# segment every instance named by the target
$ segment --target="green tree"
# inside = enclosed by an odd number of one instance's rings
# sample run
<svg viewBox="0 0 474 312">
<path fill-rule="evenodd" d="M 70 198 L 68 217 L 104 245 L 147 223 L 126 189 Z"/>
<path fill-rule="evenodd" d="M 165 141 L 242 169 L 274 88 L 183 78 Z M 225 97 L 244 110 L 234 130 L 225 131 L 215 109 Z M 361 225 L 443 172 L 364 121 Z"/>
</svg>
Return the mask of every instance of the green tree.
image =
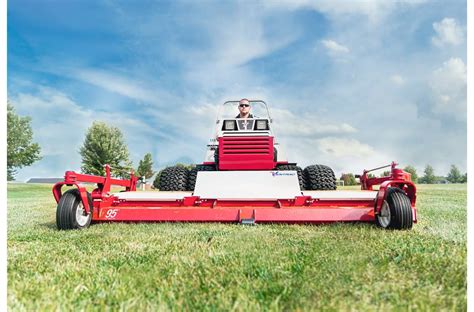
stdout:
<svg viewBox="0 0 474 312">
<path fill-rule="evenodd" d="M 155 173 L 152 168 L 153 164 L 152 157 L 151 153 L 147 153 L 146 155 L 145 153 L 144 159 L 139 161 L 139 165 L 137 171 L 137 176 L 146 178 L 147 179 L 151 178 L 154 174 Z"/>
<path fill-rule="evenodd" d="M 30 124 L 31 118 L 27 116 L 23 117 L 17 115 L 14 108 L 11 104 L 7 103 L 7 181 L 15 180 L 14 179 L 17 169 L 33 164 L 36 161 L 41 159 L 40 152 L 40 147 L 38 143 L 33 143 L 33 132 Z"/>
<path fill-rule="evenodd" d="M 418 176 L 416 170 L 417 169 L 410 165 L 407 165 L 403 170 L 411 174 L 411 178 L 414 183 L 416 183 L 418 180 Z"/>
<path fill-rule="evenodd" d="M 467 173 L 465 173 L 462 177 L 461 181 L 459 182 L 462 183 L 467 183 Z"/>
<path fill-rule="evenodd" d="M 451 168 L 449 174 L 448 172 L 447 180 L 451 183 L 462 183 L 462 178 L 463 178 L 459 170 L 455 165 L 451 165 Z"/>
<path fill-rule="evenodd" d="M 344 173 L 340 176 L 342 177 L 339 179 L 344 181 L 344 185 L 357 185 L 357 181 L 356 180 L 354 174 L 350 173 L 344 174 Z"/>
<path fill-rule="evenodd" d="M 431 165 L 427 165 L 424 170 L 424 175 L 422 178 L 422 183 L 430 184 L 434 184 L 435 183 L 437 179 L 434 173 L 434 170 L 432 166 Z"/>
<path fill-rule="evenodd" d="M 128 172 L 131 168 L 132 163 L 129 159 L 129 153 L 122 134 L 119 128 L 111 126 L 108 126 L 105 122 L 94 121 L 92 125 L 87 131 L 83 145 L 80 149 L 80 154 L 82 157 L 82 164 L 81 168 L 84 173 L 96 175 L 105 175 L 105 170 L 104 165 L 108 163 L 111 167 L 111 172 L 116 176 L 127 177 Z"/>
</svg>

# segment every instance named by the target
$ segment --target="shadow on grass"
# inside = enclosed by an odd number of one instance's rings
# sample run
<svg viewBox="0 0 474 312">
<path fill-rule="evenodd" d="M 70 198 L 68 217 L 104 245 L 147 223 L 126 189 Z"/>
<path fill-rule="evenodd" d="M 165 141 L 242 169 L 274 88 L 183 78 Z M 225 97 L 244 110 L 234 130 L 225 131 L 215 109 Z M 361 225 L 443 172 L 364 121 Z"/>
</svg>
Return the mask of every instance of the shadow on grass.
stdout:
<svg viewBox="0 0 474 312">
<path fill-rule="evenodd" d="M 41 223 L 39 225 L 42 227 L 47 227 L 45 228 L 57 230 L 57 226 L 55 221 L 51 222 Z"/>
</svg>

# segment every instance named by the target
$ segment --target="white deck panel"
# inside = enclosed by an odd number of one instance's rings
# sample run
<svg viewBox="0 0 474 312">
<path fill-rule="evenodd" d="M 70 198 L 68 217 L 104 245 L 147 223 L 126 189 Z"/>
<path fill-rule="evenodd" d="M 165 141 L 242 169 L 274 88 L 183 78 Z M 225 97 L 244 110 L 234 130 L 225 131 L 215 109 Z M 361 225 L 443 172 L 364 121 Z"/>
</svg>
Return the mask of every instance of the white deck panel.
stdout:
<svg viewBox="0 0 474 312">
<path fill-rule="evenodd" d="M 307 196 L 311 196 L 313 198 L 323 200 L 372 200 L 376 198 L 378 191 L 341 191 L 335 190 L 333 191 L 303 191 L 303 195 Z"/>
<path fill-rule="evenodd" d="M 245 195 L 240 197 L 236 197 L 237 193 L 229 194 L 218 194 L 217 192 L 208 196 L 197 195 L 204 199 L 239 200 L 264 200 L 287 199 L 292 199 L 296 196 L 310 196 L 315 199 L 326 200 L 374 200 L 377 195 L 377 191 L 302 191 L 303 195 L 299 190 L 288 194 L 274 194 L 274 197 L 270 197 L 268 193 L 264 196 L 255 193 L 259 190 L 254 187 L 250 189 L 244 188 L 240 195 Z M 187 196 L 192 196 L 193 192 L 167 192 L 163 191 L 147 192 L 134 191 L 132 192 L 124 192 L 114 193 L 113 195 L 122 200 L 139 201 L 160 201 L 181 200 Z M 232 188 L 230 192 L 235 192 Z M 244 194 L 244 191 L 248 192 Z M 287 197 L 281 196 L 286 195 Z"/>
<path fill-rule="evenodd" d="M 198 174 L 194 194 L 202 198 L 228 200 L 261 200 L 292 199 L 301 195 L 298 178 L 296 171 L 216 171 L 212 172 L 200 171 Z"/>
<path fill-rule="evenodd" d="M 163 191 L 149 192 L 144 192 L 134 191 L 132 192 L 121 192 L 113 194 L 115 196 L 119 199 L 134 201 L 159 201 L 180 200 L 187 196 L 191 196 L 193 192 L 167 192 Z"/>
</svg>

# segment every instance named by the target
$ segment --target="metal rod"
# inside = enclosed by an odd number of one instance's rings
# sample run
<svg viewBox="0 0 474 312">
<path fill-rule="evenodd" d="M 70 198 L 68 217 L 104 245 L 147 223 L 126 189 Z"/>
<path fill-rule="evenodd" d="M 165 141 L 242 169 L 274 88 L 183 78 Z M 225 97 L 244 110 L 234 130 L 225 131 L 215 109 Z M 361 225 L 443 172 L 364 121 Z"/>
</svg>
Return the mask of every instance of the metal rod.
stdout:
<svg viewBox="0 0 474 312">
<path fill-rule="evenodd" d="M 365 171 L 366 173 L 381 169 L 389 167 L 391 167 L 391 164 L 389 164 L 384 166 L 383 166 L 368 170 Z"/>
</svg>

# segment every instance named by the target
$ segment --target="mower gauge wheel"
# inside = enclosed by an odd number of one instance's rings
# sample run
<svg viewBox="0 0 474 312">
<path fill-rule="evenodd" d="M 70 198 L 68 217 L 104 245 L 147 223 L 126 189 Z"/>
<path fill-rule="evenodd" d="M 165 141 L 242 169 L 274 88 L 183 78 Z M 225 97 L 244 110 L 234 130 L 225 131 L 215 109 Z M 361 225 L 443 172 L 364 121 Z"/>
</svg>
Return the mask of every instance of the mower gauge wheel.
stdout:
<svg viewBox="0 0 474 312">
<path fill-rule="evenodd" d="M 62 230 L 79 229 L 85 228 L 89 226 L 91 222 L 92 217 L 92 213 L 87 214 L 86 216 L 84 207 L 80 195 L 79 190 L 75 189 L 72 189 L 65 192 L 62 196 L 58 204 L 56 214 L 56 221 L 58 229 Z M 89 201 L 89 205 L 92 210 L 92 199 L 90 193 L 87 194 Z"/>
<path fill-rule="evenodd" d="M 381 208 L 380 214 L 376 215 L 376 224 L 384 228 L 391 229 L 408 229 L 412 228 L 413 224 L 413 214 L 410 200 L 403 190 L 396 187 L 389 187 L 387 190 L 386 199 L 383 204 Z"/>
</svg>

